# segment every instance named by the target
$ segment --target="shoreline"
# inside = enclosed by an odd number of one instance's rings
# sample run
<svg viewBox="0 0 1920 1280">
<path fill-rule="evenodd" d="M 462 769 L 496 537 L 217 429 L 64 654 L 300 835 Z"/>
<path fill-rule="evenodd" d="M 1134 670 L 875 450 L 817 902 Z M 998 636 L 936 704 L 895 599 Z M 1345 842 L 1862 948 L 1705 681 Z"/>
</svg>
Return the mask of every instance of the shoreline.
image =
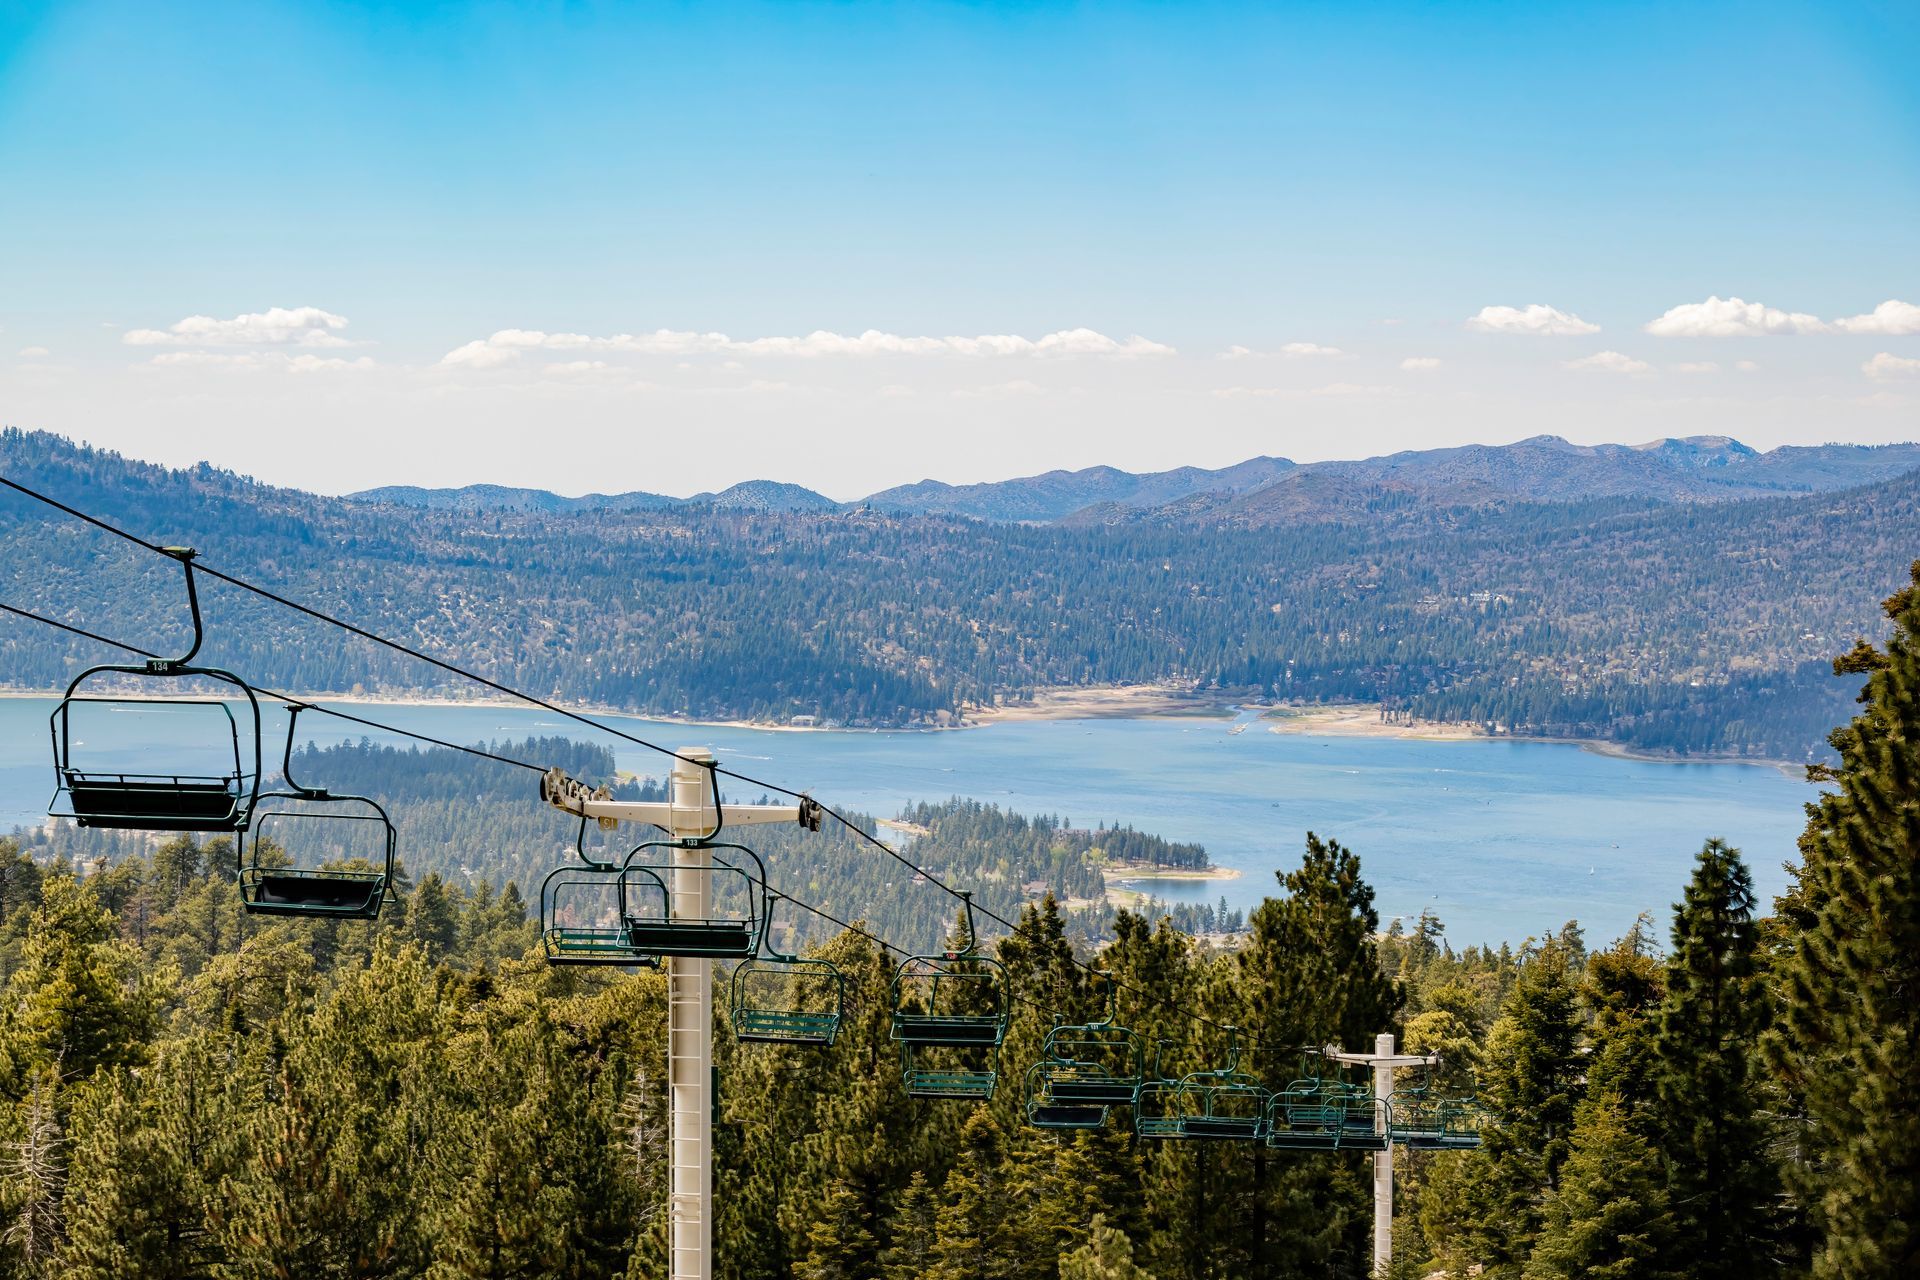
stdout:
<svg viewBox="0 0 1920 1280">
<path fill-rule="evenodd" d="M 1487 734 L 1469 725 L 1423 720 L 1408 724 L 1380 722 L 1378 703 L 1351 703 L 1290 705 L 1261 703 L 1170 683 L 1042 689 L 1031 702 L 997 707 L 966 707 L 958 723 L 877 727 L 810 725 L 737 719 L 709 720 L 583 704 L 568 709 L 587 715 L 692 729 L 715 728 L 785 733 L 938 733 L 987 728 L 1000 723 L 1113 719 L 1192 719 L 1225 720 L 1251 714 L 1254 719 L 1229 731 L 1236 734 L 1260 725 L 1275 734 L 1449 742 L 1499 741 L 1573 746 L 1612 758 L 1648 763 L 1691 765 L 1743 765 L 1774 768 L 1798 780 L 1805 763 L 1768 758 L 1721 755 L 1687 756 L 1636 748 L 1607 739 Z M 390 695 L 334 693 L 299 693 L 298 700 L 349 706 L 512 710 L 556 714 L 534 704 L 503 697 L 456 698 L 414 694 Z M 0 699 L 59 700 L 65 691 L 0 688 Z"/>
</svg>

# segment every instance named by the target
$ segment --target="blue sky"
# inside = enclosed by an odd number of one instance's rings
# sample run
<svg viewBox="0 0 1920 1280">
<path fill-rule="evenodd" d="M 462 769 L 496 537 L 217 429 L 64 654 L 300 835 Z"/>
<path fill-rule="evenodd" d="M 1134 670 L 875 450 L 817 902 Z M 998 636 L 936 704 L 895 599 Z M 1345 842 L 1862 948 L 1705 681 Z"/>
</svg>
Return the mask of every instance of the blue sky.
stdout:
<svg viewBox="0 0 1920 1280">
<path fill-rule="evenodd" d="M 844 497 L 924 476 L 973 481 L 1057 466 L 1223 464 L 1256 453 L 1328 457 L 1554 432 L 1589 442 L 1720 431 L 1756 444 L 1920 436 L 1920 319 L 1875 308 L 1920 297 L 1920 5 L 721 6 L 279 5 L 84 4 L 0 6 L 0 416 L 174 463 L 206 458 L 273 480 L 333 491 L 396 481 L 691 490 L 769 474 Z"/>
</svg>

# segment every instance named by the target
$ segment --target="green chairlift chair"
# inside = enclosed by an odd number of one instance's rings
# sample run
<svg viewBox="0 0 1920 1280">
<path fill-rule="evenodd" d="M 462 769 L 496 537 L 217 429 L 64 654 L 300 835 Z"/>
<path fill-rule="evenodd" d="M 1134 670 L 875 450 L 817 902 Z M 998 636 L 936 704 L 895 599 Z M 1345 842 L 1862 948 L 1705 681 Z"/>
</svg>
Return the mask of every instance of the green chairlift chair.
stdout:
<svg viewBox="0 0 1920 1280">
<path fill-rule="evenodd" d="M 1155 1044 L 1152 1066 L 1136 1091 L 1133 1106 L 1134 1132 L 1137 1137 L 1152 1139 L 1176 1139 L 1181 1137 L 1182 1114 L 1181 1081 L 1167 1076 L 1162 1069 L 1162 1054 L 1168 1041 L 1160 1038 Z"/>
<path fill-rule="evenodd" d="M 1257 1141 L 1265 1136 L 1270 1092 L 1257 1078 L 1239 1069 L 1238 1028 L 1228 1027 L 1228 1062 L 1223 1068 L 1190 1073 L 1182 1078 L 1177 1091 L 1181 1114 L 1178 1136 L 1185 1139 Z"/>
<path fill-rule="evenodd" d="M 601 966 L 659 968 L 657 956 L 633 948 L 624 926 L 630 877 L 619 863 L 592 858 L 585 849 L 585 833 L 589 819 L 582 817 L 575 843 L 580 862 L 565 864 L 551 871 L 542 883 L 539 906 L 542 948 L 548 964 L 558 966 Z M 664 896 L 666 886 L 654 876 L 650 884 L 638 877 L 648 890 L 655 888 Z"/>
<path fill-rule="evenodd" d="M 191 665 L 204 639 L 193 564 L 195 553 L 191 548 L 167 548 L 163 551 L 183 566 L 193 631 L 192 645 L 177 659 L 154 658 L 143 664 L 101 664 L 85 669 L 74 678 L 49 720 L 57 782 L 49 816 L 71 818 L 77 826 L 106 829 L 238 833 L 247 829 L 260 785 L 260 710 L 253 689 L 237 675 L 223 669 Z M 224 725 L 219 756 L 231 758 L 231 768 L 208 774 L 201 764 L 177 772 L 127 773 L 89 767 L 74 730 L 73 711 L 93 705 L 109 711 L 145 711 L 195 715 L 204 721 Z M 154 695 L 86 694 L 82 689 L 114 676 L 158 683 L 196 678 L 231 687 L 245 703 L 239 718 L 221 697 L 182 699 Z"/>
<path fill-rule="evenodd" d="M 901 1045 L 906 1092 L 915 1097 L 986 1100 L 994 1096 L 999 1074 L 999 1055 L 1009 1021 L 1010 994 L 1005 969 L 997 960 L 979 954 L 971 894 L 962 892 L 966 925 L 966 946 L 940 954 L 910 956 L 897 968 L 891 990 L 891 1037 Z"/>
<path fill-rule="evenodd" d="M 832 1046 L 844 1017 L 847 984 L 841 970 L 830 962 L 776 952 L 768 944 L 761 955 L 746 959 L 734 968 L 729 987 L 730 1021 L 737 1039 L 743 1042 L 822 1047 Z M 767 891 L 764 913 L 770 922 L 773 893 Z"/>
<path fill-rule="evenodd" d="M 621 916 L 627 943 L 636 952 L 658 957 L 679 956 L 745 960 L 759 953 L 765 933 L 767 893 L 765 866 L 754 851 L 742 845 L 707 840 L 648 842 L 633 849 L 622 867 Z M 669 886 L 678 871 L 672 853 L 693 848 L 708 851 L 706 871 L 709 881 L 707 914 L 697 919 L 673 913 Z M 739 866 L 712 855 L 717 849 L 740 855 Z"/>
<path fill-rule="evenodd" d="M 1044 1038 L 1040 1058 L 1027 1074 L 1027 1122 L 1039 1128 L 1095 1128 L 1103 1125 L 1111 1106 L 1132 1106 L 1144 1079 L 1143 1057 L 1136 1033 L 1114 1023 L 1116 987 L 1109 981 L 1107 1008 L 1102 1018 L 1092 1023 L 1055 1025 Z"/>
</svg>

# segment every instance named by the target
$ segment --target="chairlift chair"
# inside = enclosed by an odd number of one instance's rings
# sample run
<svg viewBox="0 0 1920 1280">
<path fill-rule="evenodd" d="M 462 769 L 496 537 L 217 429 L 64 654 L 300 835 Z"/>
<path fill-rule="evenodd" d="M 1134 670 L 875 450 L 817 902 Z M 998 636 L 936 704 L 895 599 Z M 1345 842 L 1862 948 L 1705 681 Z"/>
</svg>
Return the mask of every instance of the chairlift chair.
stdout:
<svg viewBox="0 0 1920 1280">
<path fill-rule="evenodd" d="M 1190 1139 L 1256 1141 L 1264 1136 L 1270 1091 L 1253 1076 L 1239 1069 L 1238 1027 L 1228 1027 L 1228 1062 L 1223 1068 L 1190 1073 L 1181 1079 L 1177 1093 L 1181 1110 L 1179 1137 Z"/>
<path fill-rule="evenodd" d="M 253 914 L 354 919 L 376 919 L 393 883 L 396 865 L 396 831 L 384 808 L 369 797 L 337 794 L 298 783 L 291 773 L 291 756 L 300 704 L 289 705 L 287 739 L 282 771 L 287 790 L 262 793 L 253 809 L 251 857 L 246 850 L 246 833 L 242 833 L 236 850 L 238 878 L 244 909 Z M 356 832 L 370 832 L 378 841 L 377 855 L 366 870 L 342 865 L 306 865 L 273 865 L 260 861 L 270 833 L 283 851 L 295 856 L 299 847 L 326 831 L 344 835 L 343 850 Z"/>
<path fill-rule="evenodd" d="M 233 833 L 246 831 L 260 787 L 260 710 L 252 687 L 231 671 L 191 664 L 205 638 L 193 565 L 194 551 L 189 548 L 164 548 L 162 552 L 182 564 L 193 631 L 192 645 L 180 658 L 153 658 L 142 664 L 101 664 L 86 669 L 74 678 L 49 720 L 57 787 L 49 808 L 50 816 L 71 817 L 77 826 L 103 829 Z M 226 720 L 223 738 L 231 752 L 232 768 L 223 772 L 131 773 L 84 768 L 84 756 L 76 758 L 72 716 L 75 707 L 90 704 L 122 709 L 213 708 Z M 223 699 L 187 699 L 82 693 L 83 687 L 111 674 L 163 681 L 197 677 L 233 687 L 246 702 L 239 719 Z"/>
<path fill-rule="evenodd" d="M 1042 1043 L 1042 1057 L 1064 1064 L 1071 1064 L 1075 1070 L 1060 1072 L 1054 1082 L 1055 1093 L 1062 1101 L 1105 1106 L 1130 1105 L 1144 1078 L 1143 1055 L 1139 1038 L 1132 1030 L 1114 1022 L 1117 985 L 1109 977 L 1106 1009 L 1100 1019 L 1087 1023 L 1058 1025 L 1049 1030 Z"/>
<path fill-rule="evenodd" d="M 625 925 L 623 903 L 629 892 L 629 871 L 617 865 L 590 862 L 582 865 L 566 864 L 552 870 L 542 882 L 540 906 L 542 948 L 548 964 L 558 966 L 606 966 L 659 968 L 658 955 L 634 948 Z"/>
<path fill-rule="evenodd" d="M 841 969 L 828 961 L 775 952 L 769 944 L 760 955 L 743 960 L 734 970 L 729 985 L 729 1016 L 736 1038 L 742 1042 L 831 1047 L 844 1018 L 846 981 Z M 763 911 L 770 924 L 772 891 L 768 889 Z"/>
<path fill-rule="evenodd" d="M 1006 970 L 997 960 L 977 954 L 977 936 L 970 893 L 962 892 L 966 924 L 966 946 L 939 954 L 910 956 L 897 968 L 891 990 L 891 1037 L 901 1045 L 907 1094 L 921 1097 L 991 1099 L 997 1085 L 999 1052 L 1007 1030 L 1010 999 Z M 986 1065 L 945 1065 L 927 1057 L 928 1050 L 987 1051 Z"/>
<path fill-rule="evenodd" d="M 765 933 L 767 888 L 764 864 L 752 850 L 741 845 L 699 840 L 649 842 L 636 847 L 623 865 L 621 879 L 621 918 L 628 945 L 636 952 L 648 955 L 746 959 L 758 954 Z M 708 855 L 708 866 L 698 869 L 709 877 L 707 915 L 696 919 L 675 914 L 668 886 L 674 873 L 690 869 L 676 866 L 671 851 L 691 849 L 726 850 L 745 856 L 740 866 Z M 714 905 L 721 896 L 744 904 L 729 912 Z M 724 885 L 731 891 L 715 893 Z"/>
<path fill-rule="evenodd" d="M 1155 1042 L 1152 1065 L 1136 1091 L 1133 1106 L 1134 1133 L 1138 1137 L 1152 1139 L 1176 1139 L 1181 1137 L 1181 1107 L 1180 1080 L 1167 1076 L 1162 1069 L 1162 1054 L 1168 1040 L 1160 1039 Z"/>
<path fill-rule="evenodd" d="M 1037 1128 L 1061 1130 L 1097 1129 L 1104 1126 L 1109 1112 L 1109 1104 L 1089 1100 L 1084 1096 L 1076 1096 L 1075 1084 L 1083 1079 L 1089 1070 L 1099 1072 L 1098 1067 L 1069 1060 L 1043 1059 L 1030 1066 L 1026 1079 L 1024 1112 L 1027 1124 Z M 1133 1094 L 1129 1093 L 1126 1101 L 1131 1102 Z"/>
</svg>

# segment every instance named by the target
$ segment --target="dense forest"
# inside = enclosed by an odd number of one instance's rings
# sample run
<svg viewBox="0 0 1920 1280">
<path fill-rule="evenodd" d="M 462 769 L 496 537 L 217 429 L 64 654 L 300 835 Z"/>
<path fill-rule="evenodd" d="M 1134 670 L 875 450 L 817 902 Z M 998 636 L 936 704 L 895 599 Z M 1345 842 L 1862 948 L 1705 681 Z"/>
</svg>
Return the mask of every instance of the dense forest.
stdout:
<svg viewBox="0 0 1920 1280">
<path fill-rule="evenodd" d="M 1857 687 L 1823 662 L 1874 626 L 1872 583 L 1900 571 L 1903 531 L 1920 525 L 1920 473 L 1844 492 L 1696 505 L 1627 498 L 1446 507 L 1402 496 L 1340 517 L 1258 528 L 1127 523 L 1071 528 L 876 513 L 759 514 L 713 510 L 554 513 L 396 510 L 269 488 L 209 467 L 174 473 L 35 433 L 0 433 L 0 471 L 163 541 L 197 544 L 212 563 L 529 691 L 655 714 L 887 725 L 949 723 L 974 706 L 1021 700 L 1046 687 L 1166 680 L 1249 699 L 1380 701 L 1392 714 L 1473 723 L 1491 732 L 1613 739 L 1643 748 L 1831 761 L 1822 740 Z M 0 497 L 0 592 L 7 601 L 147 647 L 177 644 L 181 617 L 175 568 L 14 494 Z M 205 599 L 214 627 L 205 658 L 298 693 L 454 691 L 445 676 L 225 586 L 210 583 Z M 16 619 L 0 630 L 0 669 L 12 687 L 53 689 L 101 650 Z"/>
<path fill-rule="evenodd" d="M 1242 1066 L 1268 1088 L 1329 1069 L 1306 1046 L 1367 1043 L 1382 1028 L 1443 1057 L 1432 1088 L 1475 1092 L 1485 1113 L 1479 1150 L 1410 1154 L 1396 1209 L 1396 1273 L 1528 1279 L 1800 1276 L 1896 1280 L 1920 1269 L 1920 1015 L 1909 995 L 1920 982 L 1920 561 L 1909 585 L 1886 602 L 1891 639 L 1850 649 L 1834 666 L 1867 680 L 1859 713 L 1834 733 L 1787 893 L 1762 914 L 1742 853 L 1707 839 L 1681 892 L 1666 947 L 1645 927 L 1593 949 L 1573 923 L 1509 949 L 1450 951 L 1435 919 L 1382 933 L 1358 853 L 1314 837 L 1233 946 L 1203 946 L 1169 926 L 1120 912 L 1104 944 L 1076 943 L 1050 895 L 993 944 L 1013 991 L 1003 1088 L 985 1105 L 909 1099 L 887 1029 L 890 955 L 855 931 L 816 944 L 851 980 L 847 1025 L 830 1050 L 744 1047 L 720 1030 L 716 1275 L 742 1280 L 1218 1280 L 1369 1272 L 1365 1155 L 1133 1138 L 1125 1121 L 1067 1137 L 1022 1124 L 1020 1077 L 1049 1025 L 1101 1013 L 1107 992 L 1075 959 L 1085 958 L 1118 981 L 1117 1018 L 1158 1041 L 1154 1070 L 1167 1076 L 1223 1062 L 1229 1024 L 1242 1028 Z M 659 1277 L 664 1239 L 663 983 L 658 975 L 544 966 L 522 894 L 423 875 L 377 923 L 249 922 L 217 849 L 181 839 L 86 870 L 0 847 L 0 1247 L 8 1273 L 29 1277 Z"/>
</svg>

